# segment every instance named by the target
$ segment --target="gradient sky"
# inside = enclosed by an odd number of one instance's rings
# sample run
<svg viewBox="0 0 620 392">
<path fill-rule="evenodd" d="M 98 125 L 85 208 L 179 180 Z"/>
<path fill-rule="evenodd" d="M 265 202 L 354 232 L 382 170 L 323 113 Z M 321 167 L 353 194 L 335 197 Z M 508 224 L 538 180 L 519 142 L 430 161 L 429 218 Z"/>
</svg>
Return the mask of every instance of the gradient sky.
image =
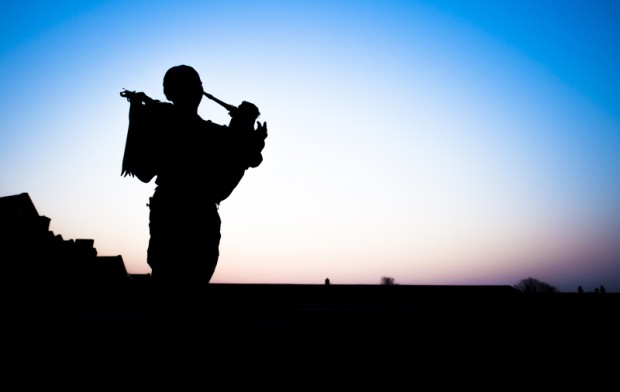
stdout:
<svg viewBox="0 0 620 392">
<path fill-rule="evenodd" d="M 396 284 L 512 284 L 531 276 L 567 292 L 604 286 L 609 291 L 620 291 L 620 27 L 620 2 L 614 1 L 333 1 L 25 1 L 2 1 L 0 16 L 0 84 L 3 90 L 0 111 L 0 197 L 28 191 L 40 215 L 51 218 L 50 230 L 66 239 L 93 238 L 99 256 L 122 255 L 129 273 L 147 273 L 148 201 L 156 185 L 120 175 L 130 104 L 118 94 L 123 88 L 140 91 L 163 101 L 162 78 L 168 67 L 188 63 L 200 72 L 206 91 L 234 105 L 245 99 L 258 105 L 270 130 L 261 167 L 249 170 L 239 187 L 221 206 L 222 228 L 221 256 L 212 283 L 285 283 L 320 284 L 328 277 L 333 284 L 379 284 L 382 277 L 393 277 Z M 203 118 L 228 123 L 226 110 L 205 99 L 198 110 Z"/>
</svg>

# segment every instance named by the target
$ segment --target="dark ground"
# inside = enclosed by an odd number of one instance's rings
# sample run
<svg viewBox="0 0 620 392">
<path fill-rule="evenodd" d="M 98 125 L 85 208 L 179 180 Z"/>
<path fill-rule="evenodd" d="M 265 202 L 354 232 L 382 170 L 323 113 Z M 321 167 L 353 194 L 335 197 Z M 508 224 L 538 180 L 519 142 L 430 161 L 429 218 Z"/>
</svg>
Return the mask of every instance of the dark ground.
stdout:
<svg viewBox="0 0 620 392">
<path fill-rule="evenodd" d="M 29 306 L 20 306 L 7 314 L 5 334 L 12 359 L 32 366 L 32 360 L 58 365 L 59 360 L 70 369 L 101 369 L 113 365 L 118 371 L 141 368 L 166 372 L 176 366 L 190 367 L 200 363 L 229 367 L 246 367 L 272 369 L 294 368 L 298 371 L 320 368 L 326 371 L 352 366 L 361 373 L 382 367 L 402 375 L 402 365 L 411 370 L 463 367 L 502 370 L 506 363 L 562 363 L 564 368 L 594 361 L 616 366 L 617 362 L 601 359 L 618 356 L 620 293 L 571 293 L 525 294 L 507 286 L 310 285 L 210 284 L 205 298 L 192 306 L 166 313 L 154 305 L 152 288 L 149 281 L 136 281 L 123 286 L 86 288 L 81 291 L 31 298 Z"/>
</svg>

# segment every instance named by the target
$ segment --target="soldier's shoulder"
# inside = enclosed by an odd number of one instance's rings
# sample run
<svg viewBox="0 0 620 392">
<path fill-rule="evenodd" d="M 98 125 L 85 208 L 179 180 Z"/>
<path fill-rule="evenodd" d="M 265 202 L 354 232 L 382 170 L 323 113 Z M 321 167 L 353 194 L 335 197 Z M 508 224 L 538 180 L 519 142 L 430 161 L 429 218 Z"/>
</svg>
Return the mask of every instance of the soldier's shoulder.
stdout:
<svg viewBox="0 0 620 392">
<path fill-rule="evenodd" d="M 224 125 L 216 123 L 211 120 L 203 120 L 203 125 L 209 129 L 216 130 L 222 130 L 228 128 L 227 125 Z"/>
</svg>

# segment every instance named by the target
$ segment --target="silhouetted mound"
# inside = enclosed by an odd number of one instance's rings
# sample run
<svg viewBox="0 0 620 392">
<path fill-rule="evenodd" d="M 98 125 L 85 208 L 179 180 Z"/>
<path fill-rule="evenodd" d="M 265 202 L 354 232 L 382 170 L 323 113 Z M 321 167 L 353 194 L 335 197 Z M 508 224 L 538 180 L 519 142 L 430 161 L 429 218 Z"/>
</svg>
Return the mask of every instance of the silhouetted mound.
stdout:
<svg viewBox="0 0 620 392">
<path fill-rule="evenodd" d="M 22 292 L 26 296 L 38 296 L 47 297 L 59 294 L 68 296 L 64 300 L 79 295 L 80 291 L 103 290 L 128 283 L 129 277 L 121 256 L 98 256 L 92 239 L 73 239 L 65 240 L 60 234 L 56 234 L 49 230 L 50 218 L 39 215 L 27 192 L 16 195 L 0 197 L 0 253 L 2 257 L 5 276 L 10 277 L 7 281 L 15 292 Z M 22 301 L 27 298 L 22 296 Z"/>
</svg>

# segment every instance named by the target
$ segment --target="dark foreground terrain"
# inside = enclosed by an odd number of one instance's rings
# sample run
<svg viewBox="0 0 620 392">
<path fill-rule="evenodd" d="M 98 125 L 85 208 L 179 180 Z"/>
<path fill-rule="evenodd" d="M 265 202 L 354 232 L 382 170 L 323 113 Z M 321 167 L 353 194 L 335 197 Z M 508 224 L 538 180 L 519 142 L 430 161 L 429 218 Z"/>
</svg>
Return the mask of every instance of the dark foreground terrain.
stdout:
<svg viewBox="0 0 620 392">
<path fill-rule="evenodd" d="M 211 284 L 204 298 L 190 306 L 163 310 L 153 301 L 154 295 L 150 282 L 145 280 L 114 287 L 83 287 L 82 291 L 37 297 L 7 313 L 5 334 L 12 358 L 32 366 L 32 361 L 74 369 L 86 367 L 92 370 L 112 367 L 120 371 L 141 368 L 166 372 L 173 366 L 201 366 L 199 371 L 206 371 L 205 366 L 227 366 L 278 369 L 291 366 L 297 369 L 353 367 L 364 374 L 368 366 L 394 369 L 405 366 L 420 370 L 420 366 L 434 369 L 448 367 L 505 368 L 506 361 L 541 364 L 562 362 L 564 366 L 585 363 L 599 363 L 615 367 L 618 351 L 620 295 L 616 293 L 584 293 L 524 294 L 508 286 L 459 286 Z"/>
<path fill-rule="evenodd" d="M 272 339 L 291 337 L 287 344 L 315 339 L 328 345 L 363 337 L 364 341 L 385 345 L 406 344 L 423 336 L 446 340 L 460 340 L 461 335 L 479 338 L 501 337 L 502 333 L 515 332 L 527 338 L 552 338 L 562 334 L 572 334 L 573 338 L 586 338 L 585 334 L 612 338 L 619 332 L 620 293 L 544 293 L 524 294 L 509 286 L 415 286 L 393 285 L 300 285 L 274 284 L 210 284 L 204 297 L 187 306 L 174 306 L 171 312 L 161 311 L 149 280 L 141 280 L 111 287 L 87 287 L 57 295 L 49 289 L 38 298 L 29 297 L 29 306 L 18 310 L 12 321 L 21 325 L 21 332 L 35 336 L 49 331 L 70 337 L 95 341 L 99 340 L 117 341 L 132 347 L 145 337 L 162 338 L 178 329 L 187 331 L 196 327 L 212 340 L 218 337 L 249 339 L 262 336 Z"/>
</svg>

